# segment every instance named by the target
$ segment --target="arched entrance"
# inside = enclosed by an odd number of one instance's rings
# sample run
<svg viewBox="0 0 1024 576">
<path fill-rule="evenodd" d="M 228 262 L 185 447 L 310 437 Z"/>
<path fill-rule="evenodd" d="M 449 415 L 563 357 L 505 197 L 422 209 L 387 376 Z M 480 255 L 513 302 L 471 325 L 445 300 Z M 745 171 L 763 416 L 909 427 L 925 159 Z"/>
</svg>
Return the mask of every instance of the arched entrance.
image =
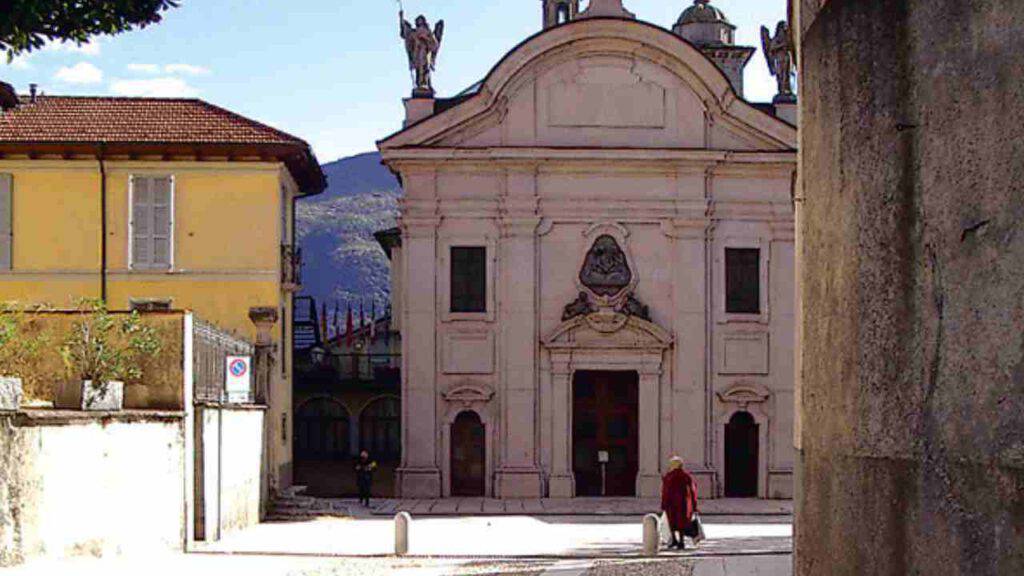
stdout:
<svg viewBox="0 0 1024 576">
<path fill-rule="evenodd" d="M 348 412 L 339 402 L 326 398 L 319 398 L 308 401 L 298 409 L 295 419 L 295 450 L 297 459 L 308 460 L 343 460 L 349 456 L 350 448 L 349 428 L 350 420 Z"/>
<path fill-rule="evenodd" d="M 482 497 L 486 494 L 486 435 L 485 428 L 478 414 L 466 411 L 459 414 L 452 425 L 451 436 L 451 496 Z"/>
<path fill-rule="evenodd" d="M 734 414 L 725 428 L 725 496 L 735 498 L 753 498 L 758 496 L 759 444 L 759 425 L 749 412 L 741 411 Z"/>
<path fill-rule="evenodd" d="M 375 459 L 385 461 L 398 461 L 401 454 L 400 401 L 393 397 L 383 397 L 375 400 L 363 409 L 360 418 L 360 449 L 368 450 Z"/>
</svg>

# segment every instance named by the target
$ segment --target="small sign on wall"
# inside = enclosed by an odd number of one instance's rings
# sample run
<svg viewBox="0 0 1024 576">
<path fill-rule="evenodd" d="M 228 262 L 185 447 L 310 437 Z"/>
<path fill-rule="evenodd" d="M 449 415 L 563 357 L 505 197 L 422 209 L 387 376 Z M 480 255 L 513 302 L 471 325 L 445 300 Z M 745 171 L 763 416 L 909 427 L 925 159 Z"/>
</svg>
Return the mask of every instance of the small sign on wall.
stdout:
<svg viewBox="0 0 1024 576">
<path fill-rule="evenodd" d="M 251 401 L 252 379 L 252 358 L 249 356 L 226 356 L 226 377 L 225 388 L 227 396 L 227 401 L 231 403 L 247 403 Z"/>
</svg>

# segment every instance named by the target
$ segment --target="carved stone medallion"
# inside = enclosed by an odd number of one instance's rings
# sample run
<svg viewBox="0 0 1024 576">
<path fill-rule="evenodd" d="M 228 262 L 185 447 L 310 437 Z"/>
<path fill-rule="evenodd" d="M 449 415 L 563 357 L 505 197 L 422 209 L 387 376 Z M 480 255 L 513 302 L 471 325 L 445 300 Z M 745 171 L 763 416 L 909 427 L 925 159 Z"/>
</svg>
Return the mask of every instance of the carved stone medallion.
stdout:
<svg viewBox="0 0 1024 576">
<path fill-rule="evenodd" d="M 626 256 L 614 237 L 606 234 L 598 237 L 587 254 L 584 264 L 579 276 L 581 283 L 597 295 L 605 297 L 613 297 L 617 295 L 630 285 L 633 278 L 633 274 L 628 265 Z"/>
</svg>

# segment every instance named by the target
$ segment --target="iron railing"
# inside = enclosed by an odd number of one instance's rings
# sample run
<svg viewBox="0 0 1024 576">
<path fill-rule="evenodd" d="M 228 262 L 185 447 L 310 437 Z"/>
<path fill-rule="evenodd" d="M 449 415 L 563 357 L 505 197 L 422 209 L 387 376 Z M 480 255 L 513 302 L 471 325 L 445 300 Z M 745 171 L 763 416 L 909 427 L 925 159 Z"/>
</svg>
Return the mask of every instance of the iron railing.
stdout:
<svg viewBox="0 0 1024 576">
<path fill-rule="evenodd" d="M 268 368 L 257 361 L 256 349 L 254 345 L 195 318 L 193 333 L 193 357 L 195 401 L 199 403 L 220 403 L 251 404 L 258 401 L 261 395 L 258 383 L 264 381 L 260 374 Z M 229 399 L 226 387 L 227 356 L 247 356 L 252 358 L 252 370 L 251 385 L 248 394 L 234 395 Z"/>
</svg>

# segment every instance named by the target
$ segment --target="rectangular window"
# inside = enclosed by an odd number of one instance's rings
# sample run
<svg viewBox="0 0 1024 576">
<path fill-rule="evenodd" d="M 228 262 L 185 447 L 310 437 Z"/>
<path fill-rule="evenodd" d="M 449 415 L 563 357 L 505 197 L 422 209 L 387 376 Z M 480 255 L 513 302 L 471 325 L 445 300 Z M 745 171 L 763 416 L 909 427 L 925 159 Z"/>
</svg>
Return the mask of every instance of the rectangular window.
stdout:
<svg viewBox="0 0 1024 576">
<path fill-rule="evenodd" d="M 725 251 L 726 269 L 725 287 L 726 291 L 726 312 L 732 314 L 757 314 L 761 313 L 760 260 L 760 249 L 752 248 L 727 248 Z"/>
<path fill-rule="evenodd" d="M 13 178 L 11 174 L 0 174 L 0 271 L 11 271 L 13 262 Z"/>
<path fill-rule="evenodd" d="M 135 312 L 143 313 L 164 312 L 168 312 L 172 310 L 172 299 L 133 299 L 129 299 L 129 310 Z"/>
<path fill-rule="evenodd" d="M 451 266 L 450 273 L 451 309 L 451 313 L 486 313 L 486 280 L 487 268 L 485 247 L 451 247 Z"/>
<path fill-rule="evenodd" d="M 131 184 L 131 269 L 167 270 L 171 268 L 173 263 L 173 211 L 174 183 L 172 177 L 132 176 Z"/>
</svg>

